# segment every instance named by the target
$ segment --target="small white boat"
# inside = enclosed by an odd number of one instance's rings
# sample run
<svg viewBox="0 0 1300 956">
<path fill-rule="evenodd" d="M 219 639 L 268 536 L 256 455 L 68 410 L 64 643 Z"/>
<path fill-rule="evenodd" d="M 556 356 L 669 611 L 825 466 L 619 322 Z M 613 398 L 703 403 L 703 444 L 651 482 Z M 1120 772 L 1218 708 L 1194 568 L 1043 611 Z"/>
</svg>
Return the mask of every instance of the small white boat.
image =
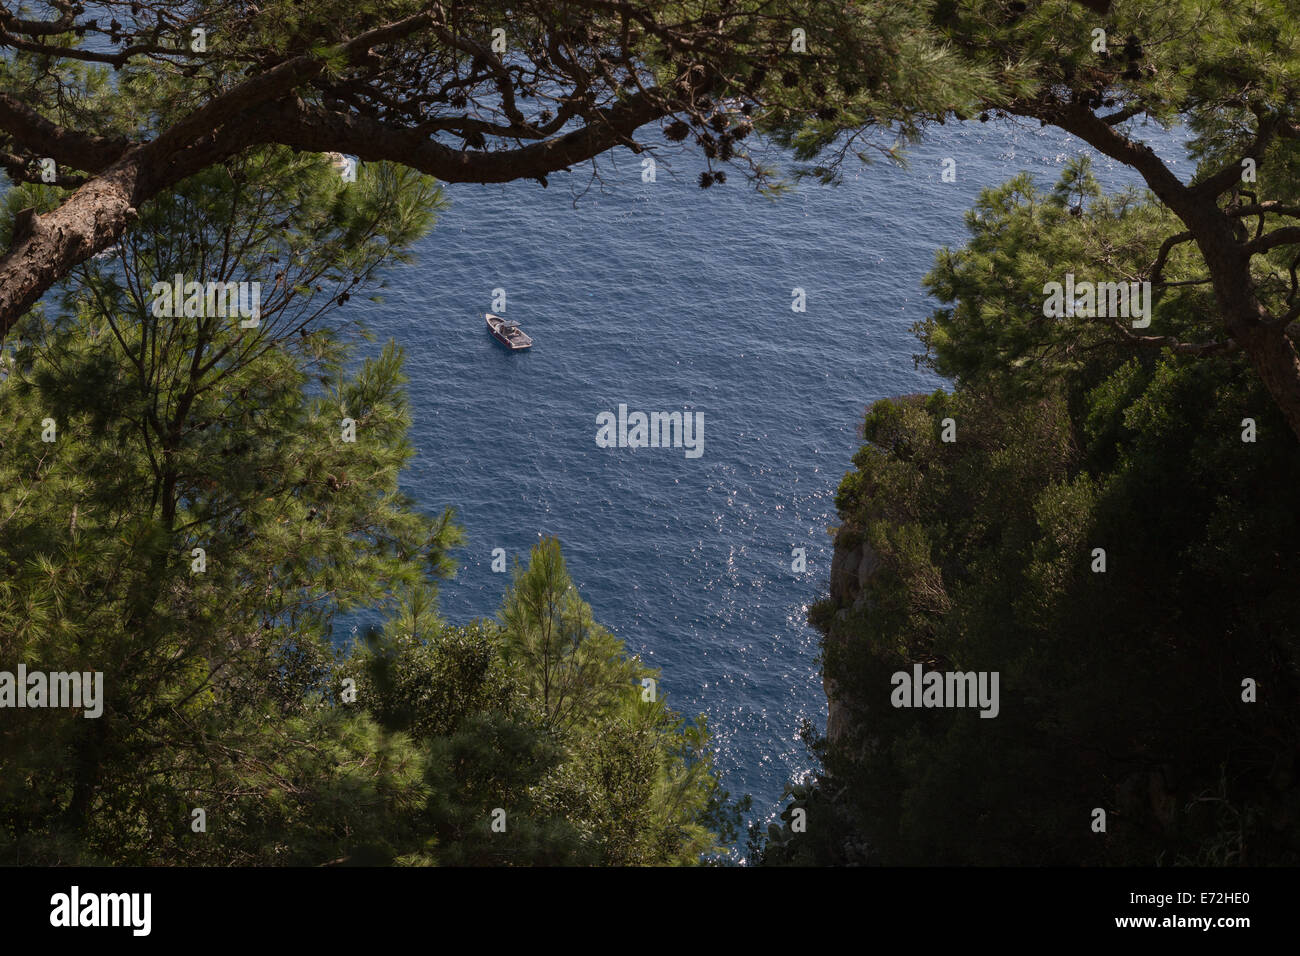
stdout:
<svg viewBox="0 0 1300 956">
<path fill-rule="evenodd" d="M 503 345 L 512 350 L 522 350 L 530 348 L 533 340 L 516 325 L 501 317 L 488 313 L 485 317 L 488 330 L 495 339 Z"/>
</svg>

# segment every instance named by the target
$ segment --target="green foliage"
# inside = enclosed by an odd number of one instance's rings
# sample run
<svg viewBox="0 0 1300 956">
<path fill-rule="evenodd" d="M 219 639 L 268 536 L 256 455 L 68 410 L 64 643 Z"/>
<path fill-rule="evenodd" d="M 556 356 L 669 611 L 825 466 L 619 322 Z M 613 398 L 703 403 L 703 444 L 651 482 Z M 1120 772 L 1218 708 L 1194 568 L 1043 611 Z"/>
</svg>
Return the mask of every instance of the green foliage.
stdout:
<svg viewBox="0 0 1300 956">
<path fill-rule="evenodd" d="M 640 679 L 659 675 L 628 656 L 573 589 L 556 541 L 543 542 L 506 597 L 501 622 L 448 623 L 437 613 L 437 589 L 463 536 L 450 514 L 423 515 L 398 486 L 412 452 L 401 349 L 391 343 L 363 358 L 345 324 L 323 325 L 426 232 L 441 201 L 428 178 L 376 163 L 345 189 L 322 158 L 269 149 L 199 174 L 144 208 L 113 256 L 89 260 L 17 328 L 0 395 L 0 660 L 36 669 L 104 672 L 104 713 L 95 720 L 66 709 L 10 709 L 0 729 L 0 860 L 10 863 L 255 865 L 692 864 L 719 852 L 717 834 L 730 825 L 703 723 L 688 725 L 660 701 L 642 702 Z M 200 282 L 272 275 L 254 327 L 232 316 L 169 314 L 154 308 L 153 284 L 177 275 Z M 353 647 L 337 650 L 331 636 L 341 613 L 377 612 L 385 623 Z M 5 219 L 39 195 L 14 189 Z M 205 811 L 206 832 L 192 829 L 194 809 Z M 354 421 L 356 441 L 343 440 L 342 419 Z M 505 810 L 505 831 L 491 827 L 496 810 Z M 41 440 L 50 419 L 58 440 Z"/>
<path fill-rule="evenodd" d="M 864 586 L 817 605 L 811 618 L 826 634 L 824 664 L 848 717 L 848 732 L 826 749 L 822 775 L 790 805 L 810 807 L 807 835 L 782 830 L 756 847 L 767 863 L 1169 864 L 1294 863 L 1300 859 L 1300 788 L 1295 773 L 1300 683 L 1300 601 L 1292 584 L 1300 570 L 1293 492 L 1300 475 L 1300 450 L 1245 360 L 1234 354 L 1194 359 L 1157 349 L 1129 349 L 1093 337 L 1089 319 L 1047 320 L 1038 307 L 1044 277 L 1082 272 L 1104 239 L 1112 257 L 1150 258 L 1166 226 L 1150 204 L 1097 195 L 1077 166 L 1046 196 L 1022 178 L 982 195 L 967 248 L 939 254 L 929 287 L 947 304 L 919 328 L 934 367 L 958 377 L 954 392 L 879 402 L 865 415 L 863 445 L 838 493 L 840 551 L 862 548 L 877 561 Z M 1000 714 L 990 721 L 963 709 L 895 709 L 889 702 L 891 674 L 920 662 L 928 669 L 1000 672 Z M 1190 337 L 1204 331 L 1205 313 L 1195 296 L 1167 294 L 1158 307 L 1162 323 Z M 1089 198 L 1082 226 L 1064 211 L 1074 190 Z M 1242 678 L 1259 681 L 1259 703 L 1242 702 Z M 1110 814 L 1105 835 L 1089 828 L 1094 806 Z M 957 442 L 937 440 L 943 418 L 957 422 Z M 1242 418 L 1257 420 L 1258 442 L 1242 442 Z M 1105 549 L 1105 573 L 1094 571 L 1094 548 Z"/>
<path fill-rule="evenodd" d="M 578 595 L 568 575 L 558 541 L 550 537 L 538 543 L 527 569 L 516 568 L 515 577 L 501 610 L 501 620 L 507 636 L 506 655 L 529 678 L 528 692 L 538 703 L 548 726 L 563 728 L 572 726 L 580 715 L 607 714 L 632 692 L 639 693 L 639 678 L 653 673 L 622 657 L 620 642 L 594 622 L 590 608 Z"/>
<path fill-rule="evenodd" d="M 535 545 L 527 568 L 518 568 L 501 610 L 505 660 L 522 676 L 531 709 L 571 756 L 540 785 L 541 800 L 597 838 L 603 862 L 619 865 L 694 863 L 722 852 L 716 836 L 703 824 L 726 798 L 710 771 L 711 757 L 703 715 L 691 727 L 642 682 L 658 680 L 658 672 L 627 656 L 620 641 L 593 621 L 590 607 L 580 599 L 565 568 L 558 541 L 548 537 Z"/>
</svg>

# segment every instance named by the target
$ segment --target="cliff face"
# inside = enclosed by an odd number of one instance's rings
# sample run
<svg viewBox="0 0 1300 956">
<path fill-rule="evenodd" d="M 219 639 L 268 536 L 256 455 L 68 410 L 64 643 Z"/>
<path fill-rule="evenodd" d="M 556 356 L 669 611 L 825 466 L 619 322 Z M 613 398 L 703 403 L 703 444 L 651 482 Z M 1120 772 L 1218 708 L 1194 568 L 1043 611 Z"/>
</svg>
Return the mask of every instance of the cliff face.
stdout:
<svg viewBox="0 0 1300 956">
<path fill-rule="evenodd" d="M 867 583 L 880 567 L 880 561 L 874 550 L 846 527 L 841 527 L 836 533 L 830 575 L 830 600 L 833 613 L 824 637 L 828 658 L 832 649 L 842 649 L 850 639 L 849 630 L 843 625 L 853 612 L 869 612 L 869 601 L 866 591 Z M 850 726 L 849 717 L 850 710 L 861 712 L 861 703 L 847 700 L 831 675 L 831 666 L 823 669 L 823 685 L 828 701 L 827 739 L 834 745 L 842 742 Z"/>
<path fill-rule="evenodd" d="M 849 617 L 870 613 L 871 605 L 866 586 L 881 567 L 881 559 L 856 529 L 844 525 L 836 533 L 830 575 L 830 600 L 824 637 L 827 652 L 849 647 L 855 629 Z M 1178 830 L 1177 807 L 1189 799 L 1189 793 L 1176 793 L 1169 782 L 1175 778 L 1175 767 L 1162 765 L 1153 770 L 1145 768 L 1120 775 L 1114 783 L 1112 804 L 1121 814 L 1114 829 L 1121 833 L 1134 826 L 1153 828 L 1169 837 Z M 854 734 L 869 726 L 868 708 L 864 701 L 852 698 L 836 683 L 830 666 L 823 666 L 823 685 L 828 701 L 827 738 L 833 746 L 844 746 Z M 878 742 L 878 738 L 867 736 L 865 742 L 869 749 Z M 851 854 L 847 843 L 844 853 Z M 859 736 L 859 747 L 865 741 Z"/>
<path fill-rule="evenodd" d="M 854 641 L 862 641 L 864 619 L 874 611 L 869 585 L 886 563 L 865 539 L 861 523 L 879 516 L 861 509 L 840 517 L 846 521 L 835 531 L 829 583 L 829 599 L 820 603 L 813 619 L 823 634 L 824 650 L 823 685 L 828 701 L 826 736 L 831 746 L 856 759 L 868 756 L 880 743 L 880 738 L 870 733 L 872 722 L 871 705 L 865 700 L 853 697 L 835 678 L 836 662 L 852 659 Z M 1190 826 L 1210 827 L 1207 808 L 1195 805 L 1198 794 L 1203 800 L 1205 780 L 1199 790 L 1175 784 L 1188 769 L 1135 754 L 1132 761 L 1139 766 L 1122 765 L 1111 769 L 1112 784 L 1096 789 L 1102 803 L 1117 812 L 1109 831 L 1118 839 L 1134 841 L 1156 837 L 1171 841 Z M 845 842 L 839 862 L 870 858 L 866 843 Z M 1295 777 L 1286 777 L 1288 786 Z"/>
</svg>

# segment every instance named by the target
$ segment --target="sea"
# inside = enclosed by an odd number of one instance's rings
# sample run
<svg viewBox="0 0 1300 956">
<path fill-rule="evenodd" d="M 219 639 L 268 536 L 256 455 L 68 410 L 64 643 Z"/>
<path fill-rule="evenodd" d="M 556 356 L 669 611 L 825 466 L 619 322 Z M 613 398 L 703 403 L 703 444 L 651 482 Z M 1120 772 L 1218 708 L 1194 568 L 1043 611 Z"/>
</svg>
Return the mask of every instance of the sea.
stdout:
<svg viewBox="0 0 1300 956">
<path fill-rule="evenodd" d="M 752 795 L 752 820 L 765 822 L 780 810 L 784 789 L 815 765 L 798 732 L 805 723 L 823 732 L 827 710 L 819 664 L 819 634 L 806 623 L 808 607 L 827 595 L 837 488 L 859 446 L 863 411 L 877 399 L 949 387 L 914 359 L 921 348 L 910 328 L 939 306 L 920 286 L 939 249 L 965 241 L 964 217 L 981 191 L 1026 170 L 1049 188 L 1069 157 L 1091 153 L 1094 172 L 1108 190 L 1141 185 L 1133 173 L 1060 130 L 1031 123 L 998 120 L 937 126 L 897 164 L 881 154 L 867 164 L 851 158 L 837 187 L 804 180 L 776 199 L 760 194 L 738 171 L 710 189 L 699 188 L 704 157 L 664 142 L 650 182 L 643 157 L 621 150 L 540 183 L 444 186 L 449 205 L 408 263 L 388 270 L 380 304 L 356 296 L 348 310 L 383 340 L 405 347 L 416 453 L 402 484 L 431 514 L 451 505 L 468 536 L 456 576 L 440 589 L 440 610 L 453 623 L 496 614 L 511 576 L 492 567 L 525 561 L 540 535 L 557 536 L 575 584 L 599 621 L 661 675 L 657 691 L 682 715 L 706 719 L 723 785 L 735 796 Z M 702 449 L 599 446 L 598 415 L 631 411 L 702 414 Z M 1152 127 L 1143 135 L 1182 178 L 1192 175 L 1182 133 Z M 516 321 L 535 341 L 529 352 L 508 353 L 485 330 L 486 311 Z M 792 157 L 751 138 L 762 158 L 790 178 Z"/>
</svg>

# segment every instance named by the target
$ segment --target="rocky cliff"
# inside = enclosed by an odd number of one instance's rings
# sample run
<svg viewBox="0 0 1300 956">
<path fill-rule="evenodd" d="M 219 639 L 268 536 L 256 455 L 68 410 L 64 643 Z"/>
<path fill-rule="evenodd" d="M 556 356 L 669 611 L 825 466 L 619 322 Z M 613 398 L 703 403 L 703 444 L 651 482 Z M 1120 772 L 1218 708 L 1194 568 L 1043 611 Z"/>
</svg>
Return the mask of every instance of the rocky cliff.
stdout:
<svg viewBox="0 0 1300 956">
<path fill-rule="evenodd" d="M 836 531 L 830 574 L 830 608 L 832 612 L 824 632 L 824 641 L 828 652 L 834 647 L 843 647 L 849 639 L 848 629 L 842 626 L 851 613 L 870 610 L 866 591 L 867 583 L 880 566 L 878 556 L 855 529 L 843 526 Z M 828 667 L 823 667 L 823 685 L 828 701 L 827 737 L 832 744 L 841 743 L 849 727 L 848 714 L 851 707 L 860 710 L 861 704 L 848 701 L 838 687 Z"/>
</svg>

